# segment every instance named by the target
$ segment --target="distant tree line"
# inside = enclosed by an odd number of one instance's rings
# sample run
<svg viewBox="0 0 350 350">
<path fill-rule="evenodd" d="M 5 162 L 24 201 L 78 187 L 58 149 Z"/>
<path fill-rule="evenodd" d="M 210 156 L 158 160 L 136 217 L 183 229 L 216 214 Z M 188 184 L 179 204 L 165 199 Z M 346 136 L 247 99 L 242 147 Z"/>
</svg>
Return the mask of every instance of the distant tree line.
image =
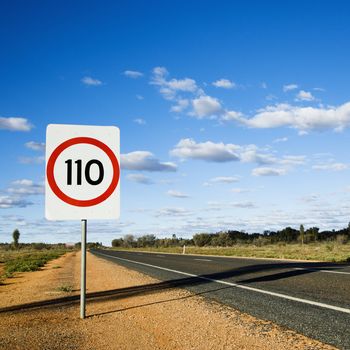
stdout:
<svg viewBox="0 0 350 350">
<path fill-rule="evenodd" d="M 57 243 L 53 244 L 43 243 L 17 243 L 16 245 L 12 243 L 0 243 L 0 249 L 3 250 L 10 250 L 17 249 L 15 250 L 28 249 L 40 250 L 47 249 L 45 250 L 56 249 L 67 249 L 67 247 L 65 243 Z M 73 248 L 75 247 L 70 247 Z"/>
<path fill-rule="evenodd" d="M 299 230 L 289 227 L 276 231 L 269 231 L 267 230 L 262 233 L 248 233 L 244 231 L 233 230 L 223 231 L 215 233 L 200 233 L 196 234 L 190 239 L 177 238 L 174 233 L 171 238 L 158 238 L 153 234 L 149 234 L 137 237 L 131 234 L 126 235 L 122 238 L 112 239 L 112 247 L 140 248 L 145 247 L 173 247 L 186 245 L 202 247 L 205 246 L 214 246 L 229 247 L 238 244 L 253 244 L 259 246 L 270 244 L 283 243 L 297 243 L 306 244 L 314 242 L 329 241 L 335 241 L 341 244 L 347 243 L 350 239 L 350 222 L 348 227 L 340 230 L 322 231 L 317 227 L 312 227 L 305 230 L 302 224 Z"/>
</svg>

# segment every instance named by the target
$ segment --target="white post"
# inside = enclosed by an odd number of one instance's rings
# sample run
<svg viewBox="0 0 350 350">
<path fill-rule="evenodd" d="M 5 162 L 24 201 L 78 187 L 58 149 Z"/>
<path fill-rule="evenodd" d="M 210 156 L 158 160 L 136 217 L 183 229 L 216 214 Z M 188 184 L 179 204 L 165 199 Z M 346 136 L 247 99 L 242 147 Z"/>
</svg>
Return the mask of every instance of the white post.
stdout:
<svg viewBox="0 0 350 350">
<path fill-rule="evenodd" d="M 184 244 L 183 249 L 182 255 L 183 254 L 187 253 L 186 252 L 186 246 Z"/>
<path fill-rule="evenodd" d="M 86 315 L 86 306 L 85 308 L 86 302 L 86 248 L 87 226 L 87 220 L 82 218 L 81 223 L 81 276 L 81 282 L 80 303 L 80 319 L 84 319 Z"/>
</svg>

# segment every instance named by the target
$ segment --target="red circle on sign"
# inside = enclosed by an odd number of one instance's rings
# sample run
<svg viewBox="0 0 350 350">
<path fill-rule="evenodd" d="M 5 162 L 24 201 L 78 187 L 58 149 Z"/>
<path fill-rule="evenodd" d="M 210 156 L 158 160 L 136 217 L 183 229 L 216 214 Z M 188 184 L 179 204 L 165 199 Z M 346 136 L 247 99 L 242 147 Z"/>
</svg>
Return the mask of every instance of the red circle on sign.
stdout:
<svg viewBox="0 0 350 350">
<path fill-rule="evenodd" d="M 117 186 L 119 182 L 120 174 L 119 162 L 112 150 L 108 146 L 102 142 L 96 139 L 88 137 L 77 137 L 68 140 L 60 144 L 52 153 L 48 161 L 47 166 L 47 177 L 48 183 L 50 187 L 57 197 L 63 201 L 71 205 L 81 207 L 85 207 L 97 205 L 105 200 L 113 193 Z M 73 198 L 65 194 L 58 186 L 55 179 L 54 174 L 54 169 L 55 163 L 59 155 L 66 149 L 71 146 L 82 143 L 89 144 L 95 146 L 99 148 L 107 154 L 112 163 L 113 171 L 113 175 L 111 183 L 104 193 L 95 198 L 86 200 L 81 200 Z"/>
</svg>

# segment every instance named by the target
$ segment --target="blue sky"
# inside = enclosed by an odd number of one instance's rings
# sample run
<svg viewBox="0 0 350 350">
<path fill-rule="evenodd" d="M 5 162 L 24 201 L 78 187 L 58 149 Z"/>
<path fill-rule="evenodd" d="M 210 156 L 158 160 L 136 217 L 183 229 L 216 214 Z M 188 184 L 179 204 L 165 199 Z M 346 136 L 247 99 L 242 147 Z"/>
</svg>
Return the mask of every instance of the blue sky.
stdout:
<svg viewBox="0 0 350 350">
<path fill-rule="evenodd" d="M 298 228 L 300 224 L 328 229 L 344 227 L 350 221 L 349 138 L 350 113 L 349 78 L 350 25 L 348 19 L 350 5 L 345 1 L 264 1 L 160 1 L 76 2 L 13 1 L 2 4 L 0 16 L 0 148 L 2 163 L 0 177 L 0 241 L 10 241 L 13 229 L 19 227 L 22 241 L 66 242 L 79 240 L 80 222 L 49 222 L 44 219 L 44 198 L 43 194 L 45 130 L 48 123 L 100 125 L 117 125 L 121 131 L 122 174 L 121 181 L 121 221 L 90 222 L 88 240 L 109 243 L 111 239 L 130 233 L 137 235 L 153 233 L 160 237 L 175 234 L 189 238 L 193 233 L 235 229 L 251 232 L 282 228 L 288 225 Z"/>
</svg>

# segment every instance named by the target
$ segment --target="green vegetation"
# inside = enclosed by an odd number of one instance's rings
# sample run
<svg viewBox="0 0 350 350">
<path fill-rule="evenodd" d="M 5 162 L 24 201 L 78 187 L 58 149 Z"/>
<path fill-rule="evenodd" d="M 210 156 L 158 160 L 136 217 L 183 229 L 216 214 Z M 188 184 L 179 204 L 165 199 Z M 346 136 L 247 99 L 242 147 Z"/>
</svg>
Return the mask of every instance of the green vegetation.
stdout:
<svg viewBox="0 0 350 350">
<path fill-rule="evenodd" d="M 214 233 L 200 233 L 196 234 L 190 239 L 177 238 L 173 233 L 172 238 L 157 238 L 152 234 L 136 237 L 130 234 L 112 241 L 112 247 L 119 249 L 136 249 L 150 251 L 177 253 L 182 253 L 184 245 L 186 248 L 186 253 L 191 254 L 200 254 L 232 256 L 266 258 L 294 259 L 303 260 L 314 260 L 336 262 L 350 261 L 350 223 L 347 228 L 329 231 L 320 231 L 318 227 L 313 227 L 306 229 L 301 225 L 299 230 L 288 227 L 278 231 L 265 231 L 262 233 L 249 233 L 242 231 L 231 230 Z"/>
<path fill-rule="evenodd" d="M 71 285 L 63 285 L 57 288 L 57 290 L 61 292 L 70 293 L 73 291 L 73 286 Z"/>
<path fill-rule="evenodd" d="M 68 251 L 63 245 L 35 244 L 20 244 L 15 251 L 10 244 L 0 244 L 0 281 L 2 281 L 6 278 L 12 278 L 15 272 L 25 272 L 38 270 L 42 267 L 49 261 L 59 257 Z"/>
</svg>

